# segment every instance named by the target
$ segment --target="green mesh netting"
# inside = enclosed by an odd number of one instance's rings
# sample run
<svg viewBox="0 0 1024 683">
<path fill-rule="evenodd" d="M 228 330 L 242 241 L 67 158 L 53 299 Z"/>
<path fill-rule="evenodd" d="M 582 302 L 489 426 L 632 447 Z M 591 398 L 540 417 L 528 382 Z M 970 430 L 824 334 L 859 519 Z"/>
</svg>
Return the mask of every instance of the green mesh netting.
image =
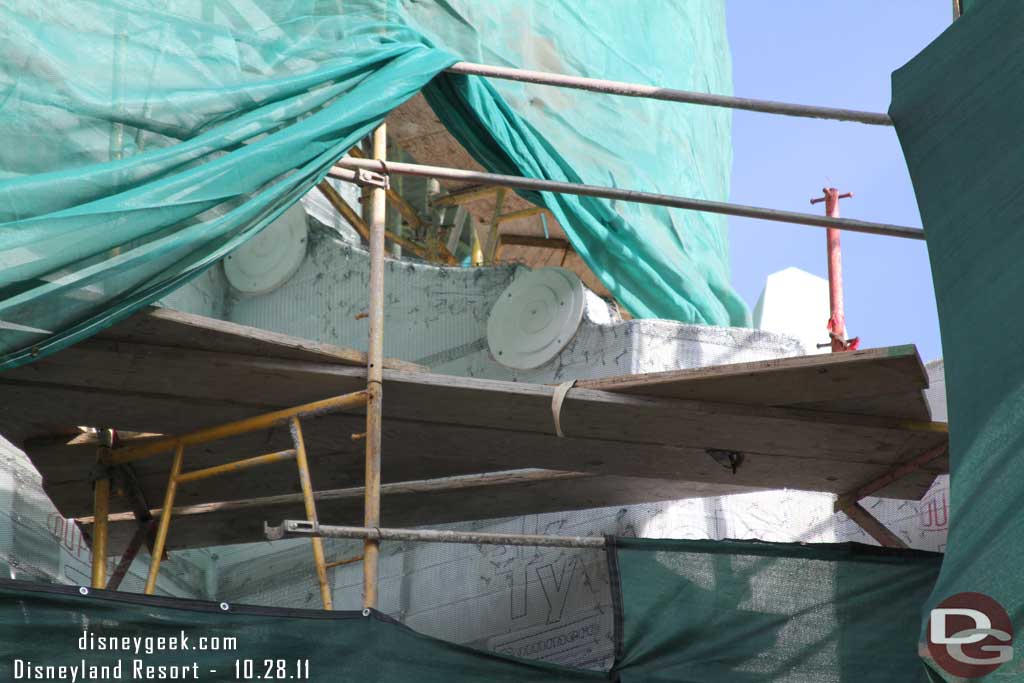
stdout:
<svg viewBox="0 0 1024 683">
<path fill-rule="evenodd" d="M 911 174 L 926 233 L 941 327 L 950 418 L 951 518 L 945 564 L 927 608 L 954 594 L 967 591 L 984 593 L 1001 603 L 1009 613 L 1019 641 L 1024 623 L 1024 575 L 1020 571 L 1024 520 L 1019 507 L 1024 497 L 1024 356 L 1021 351 L 1020 302 L 1024 294 L 1020 256 L 1024 251 L 1024 199 L 1020 191 L 1024 162 L 1015 140 L 1021 139 L 1024 116 L 1024 54 L 1019 47 L 1024 30 L 1024 4 L 1014 0 L 972 2 L 968 12 L 909 63 L 893 74 L 893 100 L 890 109 Z M 1019 655 L 989 677 L 994 680 L 1020 680 L 1024 666 Z"/>
<path fill-rule="evenodd" d="M 728 196 L 731 159 L 731 112 L 727 109 L 683 105 L 505 81 L 443 75 L 424 90 L 426 98 L 447 128 L 482 165 L 494 172 L 726 200 Z M 689 2 L 608 0 L 598 3 L 575 0 L 450 0 L 445 7 L 457 20 L 439 20 L 431 3 L 397 3 L 403 20 L 466 61 L 725 94 L 732 93 L 731 62 L 727 40 L 724 2 Z M 550 209 L 564 227 L 574 248 L 622 304 L 637 317 L 657 317 L 717 325 L 748 325 L 747 308 L 729 284 L 728 247 L 725 216 L 670 210 L 662 207 L 557 194 L 520 192 L 525 198 Z"/>
<path fill-rule="evenodd" d="M 377 612 L 329 612 L 241 606 L 98 591 L 82 596 L 75 587 L 37 585 L 0 579 L 0 679 L 5 680 L 72 681 L 71 668 L 63 673 L 26 667 L 112 667 L 90 678 L 91 669 L 78 669 L 77 680 L 187 680 L 220 681 L 256 680 L 361 681 L 414 681 L 418 683 L 473 681 L 581 681 L 607 680 L 607 675 L 485 653 L 420 635 Z M 101 641 L 122 649 L 98 649 Z"/>
<path fill-rule="evenodd" d="M 121 664 L 133 670 L 135 658 L 145 666 L 198 666 L 201 680 L 236 680 L 236 660 L 251 660 L 259 675 L 270 665 L 278 679 L 278 660 L 284 660 L 285 674 L 301 681 L 302 661 L 308 660 L 309 680 L 318 681 L 622 681 L 844 683 L 863 680 L 900 682 L 923 680 L 925 673 L 916 651 L 916 616 L 933 585 L 941 555 L 915 551 L 897 551 L 853 544 L 819 545 L 726 541 L 684 541 L 609 538 L 609 571 L 615 604 L 616 666 L 607 673 L 544 664 L 492 654 L 422 636 L 378 613 L 340 612 L 254 607 L 92 590 L 0 580 L 0 679 L 14 680 L 16 660 L 40 666 Z M 100 638 L 153 639 L 186 635 L 193 649 L 135 653 L 78 648 L 83 631 Z M 234 637 L 237 645 L 205 650 L 194 649 L 212 638 Z"/>
<path fill-rule="evenodd" d="M 844 683 L 869 680 L 905 683 L 928 680 L 917 653 L 916 618 L 938 574 L 941 555 L 918 551 L 893 551 L 855 544 L 781 544 L 740 541 L 678 541 L 618 538 L 613 552 L 621 589 L 621 645 L 615 669 L 622 681 L 727 682 Z"/>
<path fill-rule="evenodd" d="M 462 54 L 485 60 L 719 92 L 730 91 L 723 3 L 542 1 L 360 0 L 63 2 L 13 1 L 0 5 L 0 368 L 18 365 L 84 338 L 164 295 L 203 271 L 265 226 L 318 181 L 336 158 Z M 489 170 L 563 180 L 581 180 L 720 199 L 726 196 L 730 157 L 729 112 L 517 85 L 491 86 L 478 80 L 445 76 L 428 88 L 429 101 L 456 135 Z M 746 309 L 729 287 L 724 218 L 546 194 L 538 197 L 563 223 L 574 246 L 615 296 L 635 315 L 719 324 L 746 322 Z"/>
</svg>

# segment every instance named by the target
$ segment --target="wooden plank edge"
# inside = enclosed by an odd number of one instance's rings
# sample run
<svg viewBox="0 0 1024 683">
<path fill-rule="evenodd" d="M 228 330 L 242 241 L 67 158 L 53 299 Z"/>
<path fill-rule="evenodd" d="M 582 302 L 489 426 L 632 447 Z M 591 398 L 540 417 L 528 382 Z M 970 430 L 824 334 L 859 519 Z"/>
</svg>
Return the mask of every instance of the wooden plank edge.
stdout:
<svg viewBox="0 0 1024 683">
<path fill-rule="evenodd" d="M 319 358 L 326 362 L 352 366 L 366 366 L 367 358 L 365 352 L 354 349 L 297 337 L 237 323 L 166 308 L 151 307 L 120 323 L 130 331 L 131 322 L 141 322 L 135 318 L 148 318 L 194 328 L 198 330 L 250 339 L 256 342 L 278 345 L 293 351 L 299 351 Z M 415 373 L 429 371 L 424 366 L 398 359 L 384 358 L 383 368 Z M 95 339 L 107 341 L 125 341 L 131 343 L 118 334 L 119 325 L 115 325 L 95 335 Z M 156 341 L 151 345 L 174 349 L 193 349 L 199 351 L 212 351 L 201 347 L 165 346 Z"/>
<path fill-rule="evenodd" d="M 914 345 L 901 345 L 893 347 L 872 348 L 839 354 L 816 354 L 738 363 L 732 363 L 694 368 L 628 375 L 578 381 L 576 386 L 580 388 L 618 392 L 674 382 L 694 381 L 755 376 L 765 376 L 798 370 L 818 368 L 824 370 L 834 367 L 840 367 L 881 360 L 914 357 L 924 383 L 919 388 L 923 390 L 929 386 L 927 373 Z"/>
<path fill-rule="evenodd" d="M 888 548 L 908 548 L 908 545 L 859 503 L 854 503 L 842 511 L 881 545 Z"/>
<path fill-rule="evenodd" d="M 840 495 L 834 503 L 834 511 L 845 511 L 862 499 L 884 489 L 894 482 L 922 469 L 927 465 L 948 452 L 949 448 L 948 440 L 926 451 L 906 462 L 894 467 L 884 474 L 860 486 L 848 493 Z"/>
</svg>

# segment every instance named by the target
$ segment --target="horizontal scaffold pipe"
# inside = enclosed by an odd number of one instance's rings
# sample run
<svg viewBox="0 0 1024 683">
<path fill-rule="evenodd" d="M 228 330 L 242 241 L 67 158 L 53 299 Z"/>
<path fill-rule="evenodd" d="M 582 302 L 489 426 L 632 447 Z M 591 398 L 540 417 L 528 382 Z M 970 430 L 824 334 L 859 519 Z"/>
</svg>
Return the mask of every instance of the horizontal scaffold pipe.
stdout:
<svg viewBox="0 0 1024 683">
<path fill-rule="evenodd" d="M 117 465 L 129 463 L 176 449 L 179 445 L 183 447 L 198 445 L 284 424 L 294 418 L 314 417 L 364 405 L 367 401 L 368 393 L 364 390 L 301 405 L 200 430 L 186 434 L 142 441 L 136 445 L 130 445 L 111 451 L 104 464 Z"/>
<path fill-rule="evenodd" d="M 265 526 L 265 533 L 268 540 L 297 536 L 304 536 L 392 541 L 528 546 L 545 547 L 601 548 L 606 546 L 605 538 L 600 536 L 567 536 L 491 533 L 417 529 L 377 528 L 326 525 L 302 520 L 286 520 L 278 527 Z"/>
<path fill-rule="evenodd" d="M 449 72 L 560 87 L 564 87 L 615 95 L 720 107 L 789 116 L 857 122 L 872 125 L 892 126 L 893 122 L 887 114 L 840 108 L 813 106 L 688 91 L 624 82 L 486 65 L 467 62 L 459 62 L 448 68 Z"/>
<path fill-rule="evenodd" d="M 384 162 L 346 157 L 336 163 L 335 168 L 344 170 L 361 169 L 391 174 L 408 175 L 521 189 L 598 197 L 750 218 L 910 239 L 925 240 L 924 230 L 918 228 L 844 218 L 830 218 L 826 216 L 719 202 L 632 190 L 512 176 L 443 167 L 394 162 Z"/>
</svg>

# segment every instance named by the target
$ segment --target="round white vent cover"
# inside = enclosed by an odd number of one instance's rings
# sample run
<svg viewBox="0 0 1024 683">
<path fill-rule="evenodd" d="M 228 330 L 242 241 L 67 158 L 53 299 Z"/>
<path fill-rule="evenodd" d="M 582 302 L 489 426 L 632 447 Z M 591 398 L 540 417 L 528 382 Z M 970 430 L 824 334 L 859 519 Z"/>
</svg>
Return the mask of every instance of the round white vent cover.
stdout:
<svg viewBox="0 0 1024 683">
<path fill-rule="evenodd" d="M 256 295 L 269 293 L 282 285 L 292 277 L 301 265 L 306 254 L 307 230 L 306 213 L 298 201 L 269 225 L 224 259 L 224 272 L 231 286 L 243 293 Z"/>
<path fill-rule="evenodd" d="M 584 288 L 576 274 L 563 268 L 550 267 L 518 275 L 512 284 L 504 290 L 490 313 L 487 326 L 487 339 L 491 354 L 500 364 L 517 369 L 527 369 L 539 367 L 556 356 L 571 340 L 579 327 L 584 311 Z"/>
</svg>

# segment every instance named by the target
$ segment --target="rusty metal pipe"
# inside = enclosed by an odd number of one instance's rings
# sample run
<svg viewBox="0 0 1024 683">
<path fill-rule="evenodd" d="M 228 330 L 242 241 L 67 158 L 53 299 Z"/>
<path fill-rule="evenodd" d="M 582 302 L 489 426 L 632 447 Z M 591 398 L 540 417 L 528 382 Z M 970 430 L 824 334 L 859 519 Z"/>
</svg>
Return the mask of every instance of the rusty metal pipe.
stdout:
<svg viewBox="0 0 1024 683">
<path fill-rule="evenodd" d="M 832 352 L 842 352 L 857 349 L 859 339 L 848 341 L 846 335 L 840 231 L 830 226 L 826 231 L 828 277 L 830 304 L 830 316 L 827 325 L 830 335 L 830 345 Z M 826 216 L 835 219 L 840 218 L 839 199 L 854 197 L 852 192 L 840 194 L 836 188 L 825 187 L 822 197 L 810 199 L 811 204 L 825 202 Z"/>
</svg>

